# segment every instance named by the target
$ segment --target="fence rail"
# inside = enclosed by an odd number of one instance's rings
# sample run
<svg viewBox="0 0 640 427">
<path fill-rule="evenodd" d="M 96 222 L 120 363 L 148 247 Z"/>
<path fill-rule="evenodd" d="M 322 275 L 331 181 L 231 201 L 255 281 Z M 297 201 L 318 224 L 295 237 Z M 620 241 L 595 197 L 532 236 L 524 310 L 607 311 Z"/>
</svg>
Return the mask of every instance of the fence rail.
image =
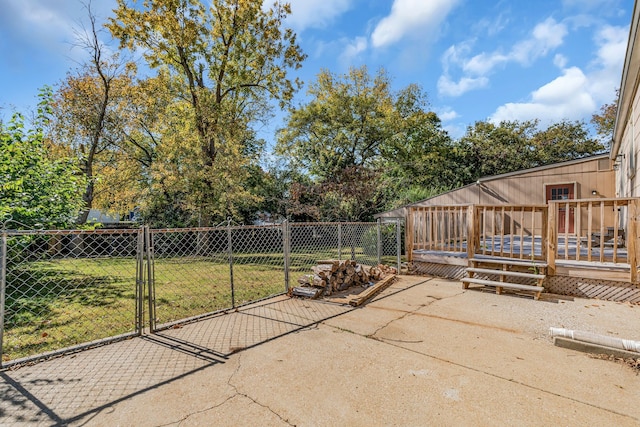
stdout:
<svg viewBox="0 0 640 427">
<path fill-rule="evenodd" d="M 285 292 L 298 275 L 307 274 L 320 258 L 353 259 L 364 265 L 400 263 L 401 223 L 395 220 L 389 223 L 291 223 L 269 226 L 235 226 L 230 223 L 223 227 L 178 229 L 70 230 L 22 231 L 2 229 L 0 249 L 0 368 L 26 362 L 36 357 L 63 353 L 87 346 L 141 334 L 146 328 L 152 332 Z"/>
</svg>

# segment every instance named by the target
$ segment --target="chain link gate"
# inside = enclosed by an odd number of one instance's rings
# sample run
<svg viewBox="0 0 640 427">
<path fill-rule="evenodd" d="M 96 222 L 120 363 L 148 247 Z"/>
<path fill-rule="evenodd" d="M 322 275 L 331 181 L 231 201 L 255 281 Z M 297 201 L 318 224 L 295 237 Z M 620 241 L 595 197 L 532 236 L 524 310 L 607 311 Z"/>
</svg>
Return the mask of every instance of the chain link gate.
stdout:
<svg viewBox="0 0 640 427">
<path fill-rule="evenodd" d="M 20 231 L 3 229 L 2 233 L 0 289 L 0 348 L 2 367 L 19 363 L 36 355 L 42 358 L 140 334 L 142 322 L 137 306 L 141 300 L 143 281 L 141 277 L 144 270 L 141 258 L 142 235 L 139 230 L 74 230 Z"/>
<path fill-rule="evenodd" d="M 400 267 L 401 223 L 395 220 L 390 223 L 288 223 L 266 226 L 238 226 L 228 222 L 224 227 L 177 229 L 77 230 L 20 231 L 3 229 L 0 250 L 0 369 L 142 334 L 147 326 L 150 333 L 285 293 L 300 275 L 307 274 L 320 259 L 352 259 L 367 266 L 383 263 Z"/>
</svg>

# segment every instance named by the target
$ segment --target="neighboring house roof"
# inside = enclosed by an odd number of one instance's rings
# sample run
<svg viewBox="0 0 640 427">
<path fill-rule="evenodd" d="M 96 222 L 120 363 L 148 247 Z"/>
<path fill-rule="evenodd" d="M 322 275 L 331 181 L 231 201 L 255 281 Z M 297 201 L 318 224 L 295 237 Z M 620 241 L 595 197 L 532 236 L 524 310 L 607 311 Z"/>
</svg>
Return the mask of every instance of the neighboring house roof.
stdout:
<svg viewBox="0 0 640 427">
<path fill-rule="evenodd" d="M 631 106 L 633 102 L 635 92 L 637 91 L 640 68 L 640 44 L 638 41 L 638 26 L 640 18 L 640 9 L 635 1 L 631 24 L 620 88 L 616 118 L 614 127 L 613 140 L 610 154 L 610 158 L 615 160 L 619 152 L 625 126 L 631 114 Z"/>
<path fill-rule="evenodd" d="M 480 178 L 476 182 L 465 185 L 413 203 L 402 206 L 393 210 L 384 212 L 374 215 L 375 219 L 382 216 L 389 217 L 393 217 L 395 212 L 398 217 L 404 217 L 404 211 L 407 207 L 418 206 L 430 200 L 443 195 L 457 191 L 461 189 L 477 185 L 483 183 L 526 174 L 562 167 L 564 167 L 589 161 L 593 161 L 610 157 L 609 153 L 603 153 L 605 154 L 596 155 L 573 160 L 535 167 L 497 175 Z"/>
</svg>

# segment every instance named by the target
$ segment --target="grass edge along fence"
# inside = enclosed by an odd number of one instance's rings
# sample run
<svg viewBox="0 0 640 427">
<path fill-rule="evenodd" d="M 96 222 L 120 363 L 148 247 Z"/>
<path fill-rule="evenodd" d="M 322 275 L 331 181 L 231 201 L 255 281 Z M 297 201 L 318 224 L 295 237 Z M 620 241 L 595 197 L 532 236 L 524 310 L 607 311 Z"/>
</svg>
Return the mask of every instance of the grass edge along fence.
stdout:
<svg viewBox="0 0 640 427">
<path fill-rule="evenodd" d="M 367 265 L 382 263 L 399 266 L 403 237 L 401 219 L 389 222 L 363 223 L 290 223 L 262 226 L 238 226 L 229 222 L 224 226 L 204 228 L 157 229 L 49 230 L 17 230 L 1 229 L 0 260 L 0 368 L 5 368 L 155 331 L 204 317 L 286 292 L 300 275 L 310 273 L 310 268 L 323 258 L 352 259 Z"/>
</svg>

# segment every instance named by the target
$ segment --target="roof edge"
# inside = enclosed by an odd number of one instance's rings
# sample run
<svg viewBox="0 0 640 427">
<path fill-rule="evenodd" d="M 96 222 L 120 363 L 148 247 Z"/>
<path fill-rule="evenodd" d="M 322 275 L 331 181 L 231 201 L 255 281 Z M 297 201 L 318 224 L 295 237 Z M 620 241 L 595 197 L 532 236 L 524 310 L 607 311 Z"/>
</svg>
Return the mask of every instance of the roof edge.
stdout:
<svg viewBox="0 0 640 427">
<path fill-rule="evenodd" d="M 637 1 L 634 1 L 634 10 L 632 16 L 626 53 L 619 89 L 619 93 L 616 116 L 614 126 L 612 144 L 610 154 L 610 159 L 615 159 L 618 154 L 621 145 L 624 127 L 631 112 L 630 106 L 633 102 L 633 95 L 637 87 L 638 75 L 639 70 L 637 66 L 632 66 L 632 62 L 640 61 L 640 44 L 636 43 L 638 32 L 638 23 L 640 19 L 640 8 Z"/>
<path fill-rule="evenodd" d="M 383 212 L 374 215 L 375 218 L 379 217 L 387 212 L 391 212 L 415 206 L 440 196 L 485 182 L 489 182 L 495 180 L 518 175 L 551 169 L 558 167 L 568 166 L 588 161 L 598 160 L 604 158 L 610 158 L 610 153 L 602 153 L 604 154 L 595 155 L 567 161 L 555 163 L 517 171 L 496 175 L 480 178 L 475 182 L 443 192 L 431 197 L 424 199 Z"/>
</svg>

